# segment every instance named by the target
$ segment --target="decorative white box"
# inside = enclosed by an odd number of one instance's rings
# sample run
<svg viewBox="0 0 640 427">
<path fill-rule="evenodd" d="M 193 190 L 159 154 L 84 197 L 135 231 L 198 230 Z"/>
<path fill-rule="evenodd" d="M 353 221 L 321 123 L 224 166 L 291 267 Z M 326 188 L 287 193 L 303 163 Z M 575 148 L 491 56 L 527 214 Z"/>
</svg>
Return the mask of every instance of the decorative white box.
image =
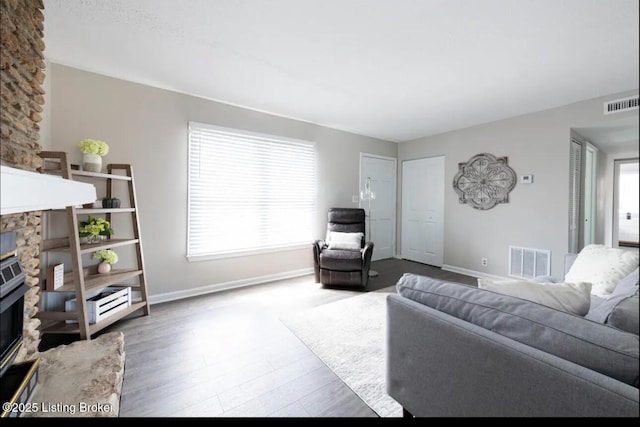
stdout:
<svg viewBox="0 0 640 427">
<path fill-rule="evenodd" d="M 99 294 L 87 300 L 87 315 L 90 324 L 94 324 L 118 312 L 127 308 L 131 305 L 131 287 L 117 288 L 113 288 L 106 288 Z M 76 298 L 65 301 L 65 311 L 76 311 Z M 67 323 L 78 323 L 73 320 L 68 320 Z"/>
</svg>

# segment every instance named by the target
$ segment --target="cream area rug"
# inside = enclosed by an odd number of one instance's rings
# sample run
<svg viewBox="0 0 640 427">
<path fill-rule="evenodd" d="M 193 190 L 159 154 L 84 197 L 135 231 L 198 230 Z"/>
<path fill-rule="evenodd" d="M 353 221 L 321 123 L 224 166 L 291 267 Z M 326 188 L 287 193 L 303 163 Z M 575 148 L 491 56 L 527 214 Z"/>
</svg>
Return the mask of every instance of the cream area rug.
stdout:
<svg viewBox="0 0 640 427">
<path fill-rule="evenodd" d="M 38 383 L 30 399 L 31 407 L 34 411 L 23 413 L 22 417 L 117 417 L 119 413 L 120 398 L 123 382 L 125 365 L 124 336 L 121 332 L 110 332 L 91 340 L 76 341 L 68 345 L 62 345 L 38 354 L 34 357 L 41 359 L 38 369 Z"/>
<path fill-rule="evenodd" d="M 319 357 L 323 362 L 373 410 L 381 417 L 402 417 L 402 407 L 386 393 L 385 382 L 386 296 L 395 290 L 395 286 L 360 295 L 285 316 L 280 320 Z"/>
</svg>

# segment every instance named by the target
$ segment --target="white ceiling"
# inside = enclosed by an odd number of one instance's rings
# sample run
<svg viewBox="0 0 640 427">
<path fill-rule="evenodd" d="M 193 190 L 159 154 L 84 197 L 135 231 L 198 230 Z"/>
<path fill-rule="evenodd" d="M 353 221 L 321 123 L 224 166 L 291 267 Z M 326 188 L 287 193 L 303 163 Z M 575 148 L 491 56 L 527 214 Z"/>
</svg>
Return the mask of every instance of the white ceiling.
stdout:
<svg viewBox="0 0 640 427">
<path fill-rule="evenodd" d="M 50 61 L 116 77 L 392 141 L 403 141 L 637 88 L 639 84 L 639 0 L 45 0 L 45 55 Z"/>
</svg>

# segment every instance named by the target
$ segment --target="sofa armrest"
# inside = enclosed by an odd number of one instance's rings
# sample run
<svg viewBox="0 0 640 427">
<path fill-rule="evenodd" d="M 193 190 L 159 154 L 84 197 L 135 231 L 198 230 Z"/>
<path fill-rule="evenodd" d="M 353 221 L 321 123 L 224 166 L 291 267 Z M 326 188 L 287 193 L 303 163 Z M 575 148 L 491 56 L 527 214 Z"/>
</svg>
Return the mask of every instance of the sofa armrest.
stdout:
<svg viewBox="0 0 640 427">
<path fill-rule="evenodd" d="M 538 350 L 475 325 L 392 293 L 387 299 L 387 339 L 386 386 L 388 394 L 415 416 L 617 416 L 639 416 L 639 389 L 545 352 Z"/>
</svg>

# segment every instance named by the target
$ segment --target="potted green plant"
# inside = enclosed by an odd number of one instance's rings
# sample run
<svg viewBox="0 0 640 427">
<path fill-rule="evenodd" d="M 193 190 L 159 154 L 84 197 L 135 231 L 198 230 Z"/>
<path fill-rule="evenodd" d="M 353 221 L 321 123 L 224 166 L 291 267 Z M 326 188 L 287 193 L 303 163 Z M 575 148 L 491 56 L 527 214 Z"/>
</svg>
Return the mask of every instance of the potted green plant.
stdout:
<svg viewBox="0 0 640 427">
<path fill-rule="evenodd" d="M 121 204 L 121 202 L 119 198 L 103 198 L 102 201 L 102 207 L 105 208 L 120 208 Z"/>
<path fill-rule="evenodd" d="M 107 143 L 103 141 L 92 139 L 84 139 L 79 142 L 79 147 L 83 155 L 82 163 L 84 171 L 97 172 L 101 172 L 102 166 L 102 157 L 109 153 L 109 147 Z"/>
<path fill-rule="evenodd" d="M 103 274 L 109 273 L 111 271 L 112 265 L 118 262 L 118 257 L 117 253 L 110 249 L 106 249 L 104 250 L 100 250 L 93 253 L 93 259 L 99 260 L 101 262 L 98 266 L 98 273 Z"/>
<path fill-rule="evenodd" d="M 80 221 L 79 226 L 79 237 L 87 237 L 87 243 L 97 243 L 107 237 L 110 237 L 114 232 L 109 221 L 108 221 L 103 218 L 95 218 L 90 216 L 84 221 Z"/>
</svg>

